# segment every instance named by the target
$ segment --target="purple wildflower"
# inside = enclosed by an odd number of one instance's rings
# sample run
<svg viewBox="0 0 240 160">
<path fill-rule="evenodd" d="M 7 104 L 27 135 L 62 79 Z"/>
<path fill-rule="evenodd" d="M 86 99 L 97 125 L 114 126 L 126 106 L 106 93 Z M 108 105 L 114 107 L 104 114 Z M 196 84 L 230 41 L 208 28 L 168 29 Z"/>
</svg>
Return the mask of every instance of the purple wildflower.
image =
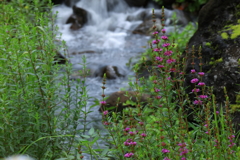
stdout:
<svg viewBox="0 0 240 160">
<path fill-rule="evenodd" d="M 165 56 L 169 56 L 174 52 L 170 50 L 169 51 L 165 51 L 164 54 Z"/>
<path fill-rule="evenodd" d="M 193 69 L 192 68 L 191 73 L 196 73 L 195 69 Z"/>
<path fill-rule="evenodd" d="M 197 83 L 199 80 L 196 78 L 195 78 L 191 80 L 191 83 Z"/>
<path fill-rule="evenodd" d="M 172 160 L 170 159 L 167 157 L 166 157 L 162 160 Z"/>
<path fill-rule="evenodd" d="M 198 75 L 203 76 L 204 76 L 205 73 L 203 72 L 198 72 Z"/>
<path fill-rule="evenodd" d="M 157 44 L 161 41 L 159 40 L 153 40 L 152 42 L 153 44 Z"/>
<path fill-rule="evenodd" d="M 164 59 L 161 57 L 156 57 L 156 60 L 161 61 Z"/>
<path fill-rule="evenodd" d="M 159 33 L 160 32 L 157 31 L 153 32 L 153 35 L 155 35 Z"/>
<path fill-rule="evenodd" d="M 203 82 L 199 82 L 198 85 L 201 86 L 205 86 L 205 83 Z"/>
<path fill-rule="evenodd" d="M 158 52 L 163 50 L 160 48 L 156 48 L 152 50 L 156 52 Z"/>
<path fill-rule="evenodd" d="M 200 100 L 195 100 L 193 103 L 193 104 L 198 105 L 202 105 L 202 101 Z"/>
<path fill-rule="evenodd" d="M 164 35 L 165 36 L 161 36 L 161 39 L 166 40 L 168 39 L 168 37 Z"/>
<path fill-rule="evenodd" d="M 105 115 L 109 114 L 108 113 L 107 109 L 106 111 L 103 111 L 104 116 Z"/>
<path fill-rule="evenodd" d="M 155 92 L 159 92 L 161 90 L 156 88 L 154 90 Z"/>
<path fill-rule="evenodd" d="M 125 128 L 124 131 L 128 132 L 130 129 L 131 128 Z"/>
<path fill-rule="evenodd" d="M 142 137 L 146 137 L 147 135 L 144 133 L 141 134 Z"/>
<path fill-rule="evenodd" d="M 163 66 L 165 65 L 159 65 L 156 67 L 161 68 L 165 67 Z"/>
<path fill-rule="evenodd" d="M 195 88 L 191 91 L 194 92 L 199 92 L 200 90 L 201 89 Z"/>
<path fill-rule="evenodd" d="M 105 105 L 106 103 L 106 101 L 100 101 L 100 104 Z"/>
<path fill-rule="evenodd" d="M 208 98 L 208 96 L 206 95 L 199 95 L 199 98 L 204 99 Z"/>
<path fill-rule="evenodd" d="M 165 43 L 161 46 L 166 47 L 170 46 L 170 43 Z"/>
<path fill-rule="evenodd" d="M 166 29 L 163 29 L 161 30 L 163 34 L 164 33 L 166 32 Z"/>
<path fill-rule="evenodd" d="M 124 156 L 124 157 L 129 158 L 133 156 L 135 154 L 131 152 L 130 153 L 126 153 Z"/>
<path fill-rule="evenodd" d="M 171 63 L 177 62 L 176 61 L 176 60 L 171 58 L 166 61 L 166 62 L 170 64 Z"/>
<path fill-rule="evenodd" d="M 166 149 L 162 149 L 162 153 L 169 153 L 170 151 Z"/>
</svg>

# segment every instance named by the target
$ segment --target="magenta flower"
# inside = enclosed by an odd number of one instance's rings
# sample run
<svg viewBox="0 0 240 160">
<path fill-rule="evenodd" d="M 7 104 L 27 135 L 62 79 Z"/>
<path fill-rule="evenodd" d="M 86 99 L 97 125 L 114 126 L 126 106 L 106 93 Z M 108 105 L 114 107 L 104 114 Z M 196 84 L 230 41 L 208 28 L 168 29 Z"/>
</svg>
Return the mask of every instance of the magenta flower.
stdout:
<svg viewBox="0 0 240 160">
<path fill-rule="evenodd" d="M 156 57 L 156 60 L 161 61 L 164 59 L 161 57 Z"/>
<path fill-rule="evenodd" d="M 195 88 L 191 91 L 194 92 L 199 92 L 200 90 L 201 89 Z"/>
<path fill-rule="evenodd" d="M 163 29 L 161 30 L 163 34 L 164 33 L 166 32 L 166 29 Z"/>
<path fill-rule="evenodd" d="M 195 69 L 193 69 L 192 68 L 191 73 L 196 73 Z"/>
<path fill-rule="evenodd" d="M 184 147 L 185 148 L 180 148 L 179 150 L 181 151 L 180 156 L 185 155 L 188 153 L 188 149 Z"/>
<path fill-rule="evenodd" d="M 217 116 L 220 112 L 218 111 L 216 111 Z"/>
<path fill-rule="evenodd" d="M 196 78 L 195 78 L 191 80 L 191 83 L 197 83 L 199 80 Z"/>
<path fill-rule="evenodd" d="M 165 51 L 164 54 L 165 56 L 169 56 L 174 52 L 172 51 Z"/>
<path fill-rule="evenodd" d="M 124 131 L 128 132 L 130 129 L 131 128 L 125 128 Z"/>
<path fill-rule="evenodd" d="M 130 153 L 126 153 L 124 156 L 124 157 L 129 158 L 133 156 L 135 154 L 131 152 Z"/>
<path fill-rule="evenodd" d="M 168 39 L 168 37 L 164 35 L 165 36 L 161 36 L 161 39 L 166 40 Z"/>
<path fill-rule="evenodd" d="M 206 95 L 199 95 L 199 98 L 204 99 L 208 98 L 208 96 Z"/>
<path fill-rule="evenodd" d="M 129 146 L 130 145 L 129 142 L 124 142 L 125 147 L 126 146 Z"/>
<path fill-rule="evenodd" d="M 208 127 L 208 124 L 203 125 L 206 127 Z"/>
<path fill-rule="evenodd" d="M 105 115 L 109 114 L 108 113 L 107 109 L 106 111 L 103 111 L 104 116 Z"/>
<path fill-rule="evenodd" d="M 205 73 L 203 72 L 198 72 L 198 75 L 203 76 L 204 76 Z"/>
<path fill-rule="evenodd" d="M 166 67 L 163 65 L 159 65 L 156 67 L 161 68 Z"/>
<path fill-rule="evenodd" d="M 166 61 L 168 64 L 176 62 L 176 60 L 171 58 Z"/>
<path fill-rule="evenodd" d="M 155 87 L 154 92 L 159 92 L 161 90 L 156 88 Z"/>
<path fill-rule="evenodd" d="M 181 160 L 188 160 L 184 157 L 182 157 Z"/>
<path fill-rule="evenodd" d="M 156 96 L 156 99 L 161 99 L 163 97 L 159 96 Z"/>
<path fill-rule="evenodd" d="M 200 100 L 195 100 L 193 103 L 193 104 L 198 105 L 202 105 L 202 101 Z"/>
<path fill-rule="evenodd" d="M 130 145 L 136 146 L 137 144 L 137 142 L 130 142 Z"/>
<path fill-rule="evenodd" d="M 162 51 L 162 49 L 160 48 L 154 48 L 156 49 L 152 49 L 156 52 Z"/>
<path fill-rule="evenodd" d="M 205 86 L 205 83 L 203 82 L 199 82 L 198 85 L 201 86 Z"/>
<path fill-rule="evenodd" d="M 170 151 L 166 149 L 162 149 L 162 153 L 169 153 Z"/>
<path fill-rule="evenodd" d="M 167 77 L 167 80 L 171 80 L 171 77 Z"/>
<path fill-rule="evenodd" d="M 153 35 L 155 35 L 159 33 L 160 32 L 157 31 L 153 32 Z"/>
<path fill-rule="evenodd" d="M 170 159 L 167 157 L 166 157 L 162 160 L 172 160 Z"/>
<path fill-rule="evenodd" d="M 144 122 L 137 122 L 141 125 L 144 125 Z"/>
<path fill-rule="evenodd" d="M 141 134 L 142 137 L 146 137 L 147 135 L 144 133 Z"/>
<path fill-rule="evenodd" d="M 165 43 L 161 46 L 166 47 L 170 46 L 170 43 Z"/>
<path fill-rule="evenodd" d="M 152 42 L 153 44 L 157 44 L 161 41 L 159 40 L 153 40 Z"/>
<path fill-rule="evenodd" d="M 131 136 L 135 135 L 135 133 L 130 131 L 129 133 Z"/>
<path fill-rule="evenodd" d="M 186 145 L 186 143 L 179 143 L 178 146 L 183 147 L 187 146 Z"/>
<path fill-rule="evenodd" d="M 100 101 L 100 104 L 105 105 L 106 103 L 106 101 Z"/>
</svg>

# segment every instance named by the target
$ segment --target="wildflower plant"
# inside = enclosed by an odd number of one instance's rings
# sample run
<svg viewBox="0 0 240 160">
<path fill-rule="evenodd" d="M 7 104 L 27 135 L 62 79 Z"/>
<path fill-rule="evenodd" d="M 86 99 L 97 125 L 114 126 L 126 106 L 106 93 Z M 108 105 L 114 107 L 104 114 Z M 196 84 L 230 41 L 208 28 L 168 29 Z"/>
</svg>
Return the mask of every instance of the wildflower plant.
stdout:
<svg viewBox="0 0 240 160">
<path fill-rule="evenodd" d="M 180 159 L 184 160 L 189 159 L 236 159 L 237 155 L 236 153 L 235 134 L 233 130 L 228 109 L 229 102 L 227 97 L 225 106 L 220 107 L 215 100 L 215 96 L 212 88 L 207 86 L 204 81 L 204 76 L 207 74 L 202 70 L 201 47 L 198 52 L 196 57 L 194 47 L 191 53 L 187 55 L 188 57 L 183 57 L 176 47 L 175 41 L 170 39 L 166 34 L 164 23 L 164 8 L 162 14 L 162 28 L 159 32 L 154 24 L 153 26 L 154 32 L 153 31 L 154 39 L 150 42 L 150 47 L 141 62 L 135 66 L 135 71 L 138 76 L 140 63 L 148 70 L 149 76 L 142 77 L 136 76 L 135 82 L 129 82 L 130 87 L 137 91 L 135 108 L 128 108 L 123 111 L 122 116 L 113 116 L 120 113 L 112 112 L 112 116 L 106 117 L 103 111 L 104 119 L 104 123 L 109 132 L 108 140 L 112 149 L 110 153 L 121 159 Z M 191 93 L 186 93 L 186 87 L 184 87 L 185 75 L 191 73 L 192 77 L 190 81 L 192 85 Z M 185 61 L 189 56 L 192 60 L 192 70 L 188 73 L 184 73 Z M 143 93 L 151 95 L 146 106 L 144 105 L 139 98 Z M 200 71 L 194 68 L 196 58 L 200 61 L 199 65 Z M 153 22 L 155 25 L 154 14 L 153 9 Z M 103 110 L 107 111 L 107 107 Z M 186 51 L 188 54 L 188 47 Z"/>
</svg>

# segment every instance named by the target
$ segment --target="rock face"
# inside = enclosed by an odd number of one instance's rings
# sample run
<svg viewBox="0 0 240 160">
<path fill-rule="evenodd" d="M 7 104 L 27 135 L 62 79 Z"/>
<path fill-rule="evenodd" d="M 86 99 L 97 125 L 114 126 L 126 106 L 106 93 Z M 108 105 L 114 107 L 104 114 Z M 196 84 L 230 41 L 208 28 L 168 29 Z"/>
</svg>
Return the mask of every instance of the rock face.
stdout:
<svg viewBox="0 0 240 160">
<path fill-rule="evenodd" d="M 87 24 L 87 19 L 88 13 L 87 11 L 81 8 L 79 8 L 74 5 L 73 8 L 73 13 L 68 19 L 66 23 L 67 24 L 72 23 L 72 26 L 71 24 L 70 29 L 75 30 L 80 29 L 86 22 Z"/>
<path fill-rule="evenodd" d="M 106 78 L 109 79 L 115 79 L 119 77 L 124 77 L 125 75 L 124 71 L 118 68 L 117 66 L 108 65 L 106 66 L 100 67 L 99 69 L 95 71 L 94 76 L 96 77 L 100 76 L 101 77 L 105 76 L 103 75 L 106 74 Z"/>
<path fill-rule="evenodd" d="M 125 0 L 130 7 L 143 7 L 147 5 L 148 1 L 149 0 Z"/>
<path fill-rule="evenodd" d="M 126 91 L 120 91 L 112 93 L 106 101 L 106 108 L 111 107 L 115 107 L 110 110 L 111 111 L 121 112 L 124 108 L 131 107 L 136 107 L 135 105 L 125 104 L 123 103 L 125 103 L 129 100 L 134 101 L 132 102 L 137 102 L 137 98 L 135 97 L 138 97 L 136 91 L 128 91 L 128 97 L 127 95 L 126 97 L 127 93 Z M 146 105 L 148 98 L 150 98 L 150 96 L 146 94 L 145 94 L 138 96 L 140 97 L 139 101 Z M 98 110 L 101 112 L 105 109 L 101 108 Z M 118 107 L 116 109 L 116 107 L 118 103 Z M 118 101 L 119 98 L 119 103 Z"/>
<path fill-rule="evenodd" d="M 202 59 L 201 60 L 203 64 L 202 71 L 205 72 L 203 79 L 207 86 L 214 86 L 214 93 L 216 96 L 217 103 L 224 104 L 225 99 L 223 87 L 225 86 L 227 90 L 229 98 L 231 104 L 236 104 L 237 91 L 239 95 L 240 89 L 239 59 L 240 57 L 240 0 L 233 0 L 223 1 L 215 0 L 211 0 L 200 10 L 198 22 L 199 28 L 190 40 L 188 45 L 190 49 L 194 45 L 196 50 L 194 61 L 195 62 L 194 67 L 197 72 L 201 71 L 200 70 L 200 60 L 197 51 L 200 46 L 202 47 L 201 55 Z M 194 86 L 190 82 L 192 78 L 197 78 L 193 74 L 189 74 L 192 68 L 193 70 L 191 54 L 187 60 L 186 69 L 187 76 L 186 77 L 185 86 L 191 86 L 187 89 L 187 93 L 191 92 Z M 190 94 L 190 98 L 193 99 L 193 98 Z M 235 118 L 236 120 L 240 118 Z"/>
</svg>

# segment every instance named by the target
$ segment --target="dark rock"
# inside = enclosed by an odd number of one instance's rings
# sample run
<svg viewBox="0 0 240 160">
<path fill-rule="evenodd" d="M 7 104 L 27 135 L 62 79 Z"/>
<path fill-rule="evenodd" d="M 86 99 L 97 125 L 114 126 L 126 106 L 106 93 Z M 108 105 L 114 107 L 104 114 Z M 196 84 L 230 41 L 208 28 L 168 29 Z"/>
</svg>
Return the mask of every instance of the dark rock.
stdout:
<svg viewBox="0 0 240 160">
<path fill-rule="evenodd" d="M 146 7 L 148 3 L 148 0 L 125 0 L 130 7 Z"/>
<path fill-rule="evenodd" d="M 84 24 L 88 23 L 87 22 L 88 12 L 85 10 L 81 8 L 79 8 L 74 5 L 73 8 L 73 13 L 68 19 L 66 23 L 67 24 L 71 23 L 73 24 L 69 27 L 73 30 L 76 30 L 82 28 Z"/>
<path fill-rule="evenodd" d="M 148 100 L 151 97 L 147 94 L 138 95 L 139 93 L 135 91 L 127 91 L 129 92 L 123 91 L 119 91 L 111 94 L 106 101 L 106 105 L 105 108 L 100 107 L 99 111 L 101 112 L 110 107 L 110 108 L 113 107 L 113 108 L 107 111 L 113 111 L 120 112 L 125 108 L 129 107 L 133 107 L 136 108 L 136 106 L 132 104 L 133 105 L 127 104 L 125 104 L 126 102 L 131 100 L 132 101 L 136 103 L 137 102 L 137 98 L 135 97 L 139 97 L 139 102 L 143 103 L 143 107 L 144 106 L 146 105 Z M 119 98 L 119 102 L 118 100 Z"/>
<path fill-rule="evenodd" d="M 71 7 L 75 5 L 76 3 L 80 1 L 81 0 L 65 0 L 64 3 L 66 6 Z"/>
<path fill-rule="evenodd" d="M 240 92 L 240 78 L 239 69 L 240 47 L 240 27 L 239 23 L 240 15 L 240 0 L 233 0 L 223 1 L 215 0 L 211 0 L 200 10 L 198 23 L 199 25 L 198 29 L 190 40 L 188 44 L 190 49 L 194 45 L 197 53 L 198 49 L 201 45 L 202 49 L 201 53 L 203 66 L 202 67 L 202 71 L 206 73 L 203 78 L 203 80 L 207 86 L 213 86 L 215 95 L 218 104 L 223 104 L 226 99 L 224 93 L 223 87 L 226 87 L 229 98 L 231 104 L 235 104 L 236 99 L 236 95 Z M 196 77 L 189 73 L 192 68 L 192 60 L 189 55 L 188 57 L 186 65 L 186 70 L 185 70 L 188 75 L 186 76 L 185 85 L 189 86 L 186 90 L 189 94 L 194 87 L 194 85 L 190 83 L 191 79 Z M 195 64 L 194 67 L 197 72 L 201 70 L 199 65 L 200 61 L 198 58 L 199 57 L 196 52 L 195 56 L 198 57 L 194 59 Z M 240 123 L 239 118 L 235 118 L 235 124 Z M 190 99 L 194 100 L 194 96 L 190 95 Z M 189 52 L 191 53 L 191 49 Z"/>
<path fill-rule="evenodd" d="M 104 66 L 102 67 L 94 73 L 94 76 L 98 76 L 103 77 L 104 75 L 105 74 L 106 74 L 106 78 L 109 79 L 115 79 L 119 77 L 124 77 L 125 75 L 123 74 L 125 74 L 123 70 L 118 70 L 120 69 L 116 66 L 107 65 L 109 66 Z"/>
<path fill-rule="evenodd" d="M 68 60 L 64 57 L 61 53 L 57 52 L 54 58 L 54 64 L 66 64 Z"/>
</svg>

